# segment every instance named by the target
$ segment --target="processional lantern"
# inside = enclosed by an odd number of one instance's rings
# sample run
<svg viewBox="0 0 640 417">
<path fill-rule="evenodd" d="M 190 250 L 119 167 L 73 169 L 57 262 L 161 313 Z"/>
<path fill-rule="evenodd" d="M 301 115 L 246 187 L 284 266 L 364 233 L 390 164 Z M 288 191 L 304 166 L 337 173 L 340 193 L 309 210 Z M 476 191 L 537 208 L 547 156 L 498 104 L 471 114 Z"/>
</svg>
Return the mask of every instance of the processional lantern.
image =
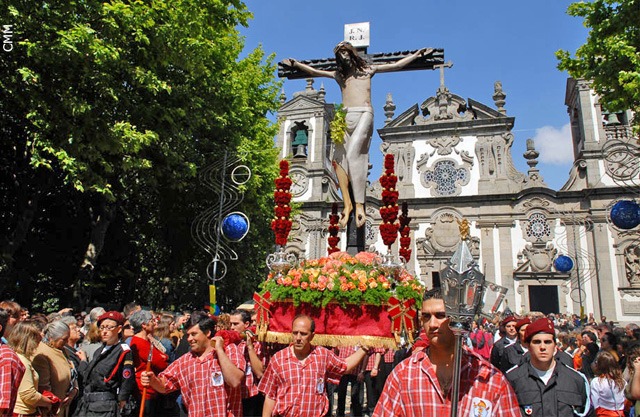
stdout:
<svg viewBox="0 0 640 417">
<path fill-rule="evenodd" d="M 458 221 L 460 227 L 461 241 L 452 257 L 447 263 L 447 267 L 440 272 L 442 289 L 441 287 L 446 313 L 450 320 L 449 325 L 455 336 L 454 368 L 453 373 L 451 405 L 451 417 L 457 417 L 463 339 L 469 332 L 471 328 L 471 323 L 475 318 L 481 307 L 483 296 L 485 277 L 480 271 L 477 264 L 473 258 L 467 243 L 469 236 L 469 222 L 465 219 Z"/>
</svg>

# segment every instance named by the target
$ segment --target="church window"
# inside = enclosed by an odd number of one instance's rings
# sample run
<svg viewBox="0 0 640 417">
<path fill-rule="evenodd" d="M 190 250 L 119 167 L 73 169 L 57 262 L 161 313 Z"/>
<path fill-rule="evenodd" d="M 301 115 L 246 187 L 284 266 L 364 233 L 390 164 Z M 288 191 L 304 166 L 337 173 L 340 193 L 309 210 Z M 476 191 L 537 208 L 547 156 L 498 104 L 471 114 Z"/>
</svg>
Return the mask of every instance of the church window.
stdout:
<svg viewBox="0 0 640 417">
<path fill-rule="evenodd" d="M 434 165 L 433 169 L 424 173 L 424 178 L 427 183 L 435 183 L 435 193 L 442 196 L 453 195 L 458 191 L 458 184 L 466 184 L 469 179 L 469 171 L 465 168 L 458 168 L 453 160 L 443 160 L 438 162 Z"/>
<path fill-rule="evenodd" d="M 533 238 L 542 240 L 543 239 L 551 236 L 551 230 L 546 218 L 543 214 L 539 213 L 533 213 L 529 218 L 528 223 L 526 227 L 526 233 L 529 238 Z"/>
</svg>

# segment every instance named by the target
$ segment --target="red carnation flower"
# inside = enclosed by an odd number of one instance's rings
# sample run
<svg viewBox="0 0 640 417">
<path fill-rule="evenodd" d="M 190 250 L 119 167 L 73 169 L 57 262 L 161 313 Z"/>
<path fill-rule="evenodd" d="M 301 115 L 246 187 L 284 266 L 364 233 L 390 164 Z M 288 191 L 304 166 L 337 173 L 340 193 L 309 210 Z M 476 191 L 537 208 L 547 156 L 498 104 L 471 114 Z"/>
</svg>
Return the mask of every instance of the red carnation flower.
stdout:
<svg viewBox="0 0 640 417">
<path fill-rule="evenodd" d="M 291 200 L 291 195 L 292 194 L 287 191 L 282 191 L 276 190 L 274 193 L 274 200 L 277 205 L 288 205 Z"/>
<path fill-rule="evenodd" d="M 337 246 L 340 240 L 338 236 L 340 228 L 338 224 L 339 220 L 339 217 L 337 213 L 338 207 L 337 203 L 332 203 L 332 210 L 329 216 L 329 225 L 328 230 L 329 234 L 328 241 L 328 248 L 327 250 L 329 255 L 335 252 L 340 251 Z"/>
<path fill-rule="evenodd" d="M 219 336 L 223 338 L 224 347 L 226 347 L 231 344 L 239 344 L 242 340 L 240 333 L 234 330 L 220 330 L 216 332 L 215 336 Z"/>
<path fill-rule="evenodd" d="M 284 217 L 288 217 L 289 216 L 291 211 L 291 207 L 288 205 L 280 205 L 275 207 L 275 216 L 279 218 Z"/>
<path fill-rule="evenodd" d="M 288 177 L 280 177 L 275 179 L 276 188 L 282 190 L 289 190 L 289 189 L 292 184 L 292 180 Z"/>
<path fill-rule="evenodd" d="M 400 243 L 399 254 L 408 261 L 410 258 L 412 252 L 410 248 L 411 244 L 410 229 L 408 225 L 410 222 L 411 218 L 408 217 L 408 206 L 406 202 L 403 202 L 402 207 L 402 213 L 399 217 L 400 235 Z"/>
<path fill-rule="evenodd" d="M 276 205 L 274 209 L 275 218 L 271 223 L 271 227 L 275 234 L 275 244 L 281 246 L 286 246 L 289 234 L 291 230 L 292 223 L 289 218 L 291 211 L 289 204 L 291 200 L 291 194 L 289 191 L 292 181 L 288 175 L 289 167 L 288 160 L 280 160 L 280 173 L 281 177 L 275 179 L 276 188 L 274 192 L 274 200 Z"/>
<path fill-rule="evenodd" d="M 386 154 L 385 156 L 384 165 L 385 169 L 390 170 L 388 169 L 393 170 L 395 162 L 394 163 L 394 158 L 393 154 Z"/>
<path fill-rule="evenodd" d="M 403 248 L 400 248 L 399 251 L 399 255 L 404 258 L 407 262 L 410 260 L 411 256 L 412 250 Z"/>
</svg>

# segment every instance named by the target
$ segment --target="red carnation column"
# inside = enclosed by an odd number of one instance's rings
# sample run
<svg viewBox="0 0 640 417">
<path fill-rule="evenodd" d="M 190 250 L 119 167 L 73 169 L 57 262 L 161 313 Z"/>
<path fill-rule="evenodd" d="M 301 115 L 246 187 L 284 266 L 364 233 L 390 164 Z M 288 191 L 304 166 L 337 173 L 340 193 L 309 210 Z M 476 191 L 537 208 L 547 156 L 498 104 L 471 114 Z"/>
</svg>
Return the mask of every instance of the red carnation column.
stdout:
<svg viewBox="0 0 640 417">
<path fill-rule="evenodd" d="M 399 209 L 397 203 L 399 192 L 396 190 L 397 178 L 394 171 L 394 156 L 386 153 L 384 161 L 384 171 L 379 180 L 382 187 L 382 205 L 379 211 L 382 218 L 383 222 L 380 226 L 380 232 L 384 243 L 391 251 L 391 247 L 396 240 L 399 226 L 397 222 Z"/>
<path fill-rule="evenodd" d="M 411 218 L 408 217 L 408 207 L 406 202 L 403 202 L 401 214 L 399 218 L 399 224 L 400 242 L 399 255 L 404 258 L 405 262 L 409 262 L 411 257 L 412 250 L 410 249 L 411 243 L 410 233 L 410 229 L 408 225 L 410 222 Z"/>
<path fill-rule="evenodd" d="M 337 214 L 338 208 L 337 203 L 332 203 L 332 211 L 329 217 L 329 225 L 328 230 L 329 234 L 328 241 L 328 254 L 330 255 L 335 252 L 339 251 L 338 244 L 340 240 L 338 235 L 340 228 L 338 224 L 339 220 L 339 215 Z"/>
<path fill-rule="evenodd" d="M 275 244 L 283 248 L 286 246 L 289 234 L 291 230 L 292 224 L 290 217 L 291 208 L 289 204 L 291 200 L 290 188 L 292 181 L 289 176 L 289 164 L 287 160 L 281 160 L 279 165 L 280 169 L 280 176 L 275 179 L 275 189 L 274 193 L 275 207 L 275 216 L 271 223 L 271 227 L 275 234 Z"/>
</svg>

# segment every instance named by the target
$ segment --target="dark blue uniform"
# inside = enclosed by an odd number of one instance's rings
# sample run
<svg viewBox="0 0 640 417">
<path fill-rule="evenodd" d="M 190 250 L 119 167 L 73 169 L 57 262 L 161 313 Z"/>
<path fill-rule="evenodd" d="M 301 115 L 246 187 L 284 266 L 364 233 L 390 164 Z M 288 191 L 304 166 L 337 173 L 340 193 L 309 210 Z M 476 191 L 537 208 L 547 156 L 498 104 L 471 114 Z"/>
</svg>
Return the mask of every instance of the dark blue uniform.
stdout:
<svg viewBox="0 0 640 417">
<path fill-rule="evenodd" d="M 523 417 L 581 417 L 590 415 L 592 411 L 589 399 L 589 385 L 584 375 L 557 361 L 552 375 L 547 384 L 540 379 L 530 362 L 525 362 L 507 372 L 506 377 L 513 387 L 517 397 L 521 412 Z"/>
<path fill-rule="evenodd" d="M 131 394 L 136 390 L 135 371 L 133 364 L 133 357 L 129 346 L 125 344 L 117 344 L 104 351 L 105 345 L 97 350 L 92 361 L 88 365 L 84 373 L 84 392 L 81 398 L 74 416 L 79 417 L 119 417 L 119 402 L 128 400 Z"/>
</svg>

